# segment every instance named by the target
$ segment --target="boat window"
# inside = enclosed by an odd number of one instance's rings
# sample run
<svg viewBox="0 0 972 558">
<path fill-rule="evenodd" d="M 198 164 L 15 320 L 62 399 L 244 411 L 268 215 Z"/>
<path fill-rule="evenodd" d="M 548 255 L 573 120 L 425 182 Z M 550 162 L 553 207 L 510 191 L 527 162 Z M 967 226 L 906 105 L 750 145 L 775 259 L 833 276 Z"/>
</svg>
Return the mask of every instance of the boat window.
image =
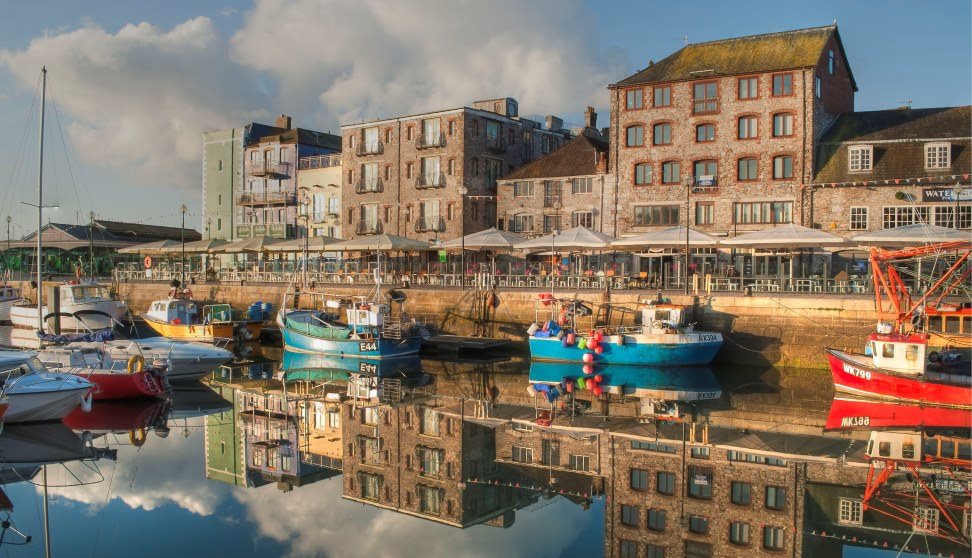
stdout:
<svg viewBox="0 0 972 558">
<path fill-rule="evenodd" d="M 915 455 L 915 444 L 911 441 L 905 441 L 902 445 L 902 459 L 914 459 Z"/>
<path fill-rule="evenodd" d="M 948 458 L 955 458 L 956 450 L 955 441 L 950 439 L 940 439 L 939 457 Z"/>
<path fill-rule="evenodd" d="M 666 321 L 671 319 L 671 310 L 655 310 L 655 321 Z"/>
<path fill-rule="evenodd" d="M 882 354 L 883 358 L 894 358 L 894 343 L 883 343 Z"/>
<path fill-rule="evenodd" d="M 891 453 L 891 442 L 879 442 L 879 455 L 882 457 L 890 457 Z"/>
<path fill-rule="evenodd" d="M 84 294 L 84 288 L 82 287 L 74 287 L 72 288 L 71 289 L 71 296 L 75 299 L 79 299 L 83 298 Z"/>
<path fill-rule="evenodd" d="M 918 345 L 908 345 L 906 348 L 905 358 L 909 361 L 913 361 L 917 360 L 918 350 L 919 349 Z"/>
</svg>

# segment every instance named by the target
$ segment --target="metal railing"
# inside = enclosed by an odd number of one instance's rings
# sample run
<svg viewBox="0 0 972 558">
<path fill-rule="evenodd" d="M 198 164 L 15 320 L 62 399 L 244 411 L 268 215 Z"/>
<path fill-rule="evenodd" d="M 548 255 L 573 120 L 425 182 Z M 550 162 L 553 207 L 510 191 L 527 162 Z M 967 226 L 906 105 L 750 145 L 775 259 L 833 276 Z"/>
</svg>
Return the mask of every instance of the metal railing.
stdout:
<svg viewBox="0 0 972 558">
<path fill-rule="evenodd" d="M 702 175 L 694 178 L 692 182 L 692 193 L 709 194 L 718 193 L 718 177 L 715 175 Z"/>
<path fill-rule="evenodd" d="M 329 155 L 321 155 L 301 157 L 299 160 L 298 165 L 299 170 L 303 170 L 334 167 L 337 166 L 341 166 L 341 154 L 331 154 Z"/>
<path fill-rule="evenodd" d="M 418 175 L 416 178 L 416 187 L 420 189 L 439 188 L 443 188 L 446 184 L 445 175 L 441 173 L 429 174 L 423 174 Z"/>
<path fill-rule="evenodd" d="M 416 232 L 445 232 L 445 220 L 441 217 L 421 217 L 416 222 L 414 228 Z"/>
<path fill-rule="evenodd" d="M 441 132 L 437 134 L 432 134 L 420 133 L 416 140 L 416 148 L 421 149 L 438 148 L 445 147 L 446 143 L 446 138 L 445 134 Z"/>
<path fill-rule="evenodd" d="M 238 193 L 237 200 L 238 205 L 296 205 L 297 201 L 296 193 L 288 192 L 256 191 Z"/>
<path fill-rule="evenodd" d="M 359 194 L 370 193 L 378 193 L 383 191 L 383 183 L 381 178 L 370 178 L 368 179 L 360 179 L 355 185 L 355 192 Z"/>
<path fill-rule="evenodd" d="M 359 221 L 355 226 L 355 233 L 361 235 L 365 235 L 380 234 L 383 229 L 381 223 L 377 221 L 363 220 L 365 221 Z"/>
<path fill-rule="evenodd" d="M 714 98 L 708 98 L 704 99 L 693 100 L 693 114 L 703 114 L 718 112 L 718 100 Z"/>
<path fill-rule="evenodd" d="M 290 172 L 290 162 L 282 162 L 261 160 L 259 161 L 247 161 L 246 166 L 247 173 L 252 176 L 289 176 Z"/>
<path fill-rule="evenodd" d="M 486 146 L 487 150 L 494 152 L 499 153 L 505 152 L 507 149 L 505 140 L 501 137 L 497 136 L 498 137 L 487 137 L 486 142 Z"/>
<path fill-rule="evenodd" d="M 379 141 L 360 141 L 356 147 L 356 154 L 359 156 L 363 156 L 383 154 L 384 150 L 383 142 Z"/>
</svg>

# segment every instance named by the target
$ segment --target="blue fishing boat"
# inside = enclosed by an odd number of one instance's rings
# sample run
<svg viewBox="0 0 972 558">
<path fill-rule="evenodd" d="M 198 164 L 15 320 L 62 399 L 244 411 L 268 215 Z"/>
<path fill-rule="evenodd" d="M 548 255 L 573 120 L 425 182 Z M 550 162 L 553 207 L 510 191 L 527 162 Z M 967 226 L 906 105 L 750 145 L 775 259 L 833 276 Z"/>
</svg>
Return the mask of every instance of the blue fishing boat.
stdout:
<svg viewBox="0 0 972 558">
<path fill-rule="evenodd" d="M 663 301 L 652 301 L 641 308 L 641 325 L 609 327 L 581 327 L 580 322 L 591 315 L 591 311 L 583 304 L 573 300 L 558 300 L 547 297 L 538 300 L 537 316 L 549 314 L 550 319 L 533 324 L 528 331 L 531 356 L 534 360 L 561 362 L 658 366 L 697 366 L 710 364 L 724 342 L 721 333 L 696 331 L 693 324 L 685 324 L 685 307 Z"/>
<path fill-rule="evenodd" d="M 573 364 L 533 361 L 530 366 L 529 381 L 533 384 L 557 385 L 589 376 L 600 375 L 603 380 L 598 384 L 608 393 L 660 400 L 677 401 L 697 401 L 718 399 L 722 393 L 721 386 L 711 369 L 707 366 L 681 367 L 677 368 L 621 365 L 613 366 L 596 366 L 590 375 L 584 373 L 581 367 Z"/>
<path fill-rule="evenodd" d="M 278 319 L 285 349 L 292 352 L 331 355 L 353 358 L 380 359 L 416 354 L 428 332 L 424 326 L 406 318 L 400 307 L 398 315 L 392 316 L 391 302 L 404 302 L 404 296 L 389 297 L 388 301 L 377 301 L 375 297 L 334 297 L 319 293 L 297 293 L 285 297 Z M 300 309 L 287 309 L 287 303 L 297 299 L 305 303 L 309 299 L 313 305 L 322 308 Z"/>
<path fill-rule="evenodd" d="M 382 377 L 406 377 L 421 373 L 421 361 L 417 355 L 381 359 L 351 358 L 340 356 L 284 351 L 282 366 L 284 380 L 307 380 L 320 381 L 325 380 L 348 381 L 353 374 L 367 374 Z"/>
</svg>

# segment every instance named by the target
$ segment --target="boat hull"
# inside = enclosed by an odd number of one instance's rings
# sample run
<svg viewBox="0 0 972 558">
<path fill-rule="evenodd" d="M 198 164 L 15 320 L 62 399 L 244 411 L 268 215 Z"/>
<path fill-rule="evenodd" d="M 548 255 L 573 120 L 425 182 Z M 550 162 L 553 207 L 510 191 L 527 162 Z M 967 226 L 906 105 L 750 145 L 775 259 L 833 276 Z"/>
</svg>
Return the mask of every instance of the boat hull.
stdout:
<svg viewBox="0 0 972 558">
<path fill-rule="evenodd" d="M 119 401 L 94 405 L 90 412 L 85 412 L 81 409 L 76 409 L 63 419 L 63 423 L 75 431 L 106 432 L 118 432 L 152 428 L 164 420 L 168 405 L 163 401 L 143 401 Z"/>
<path fill-rule="evenodd" d="M 594 373 L 602 376 L 601 386 L 608 392 L 644 398 L 677 401 L 717 400 L 722 394 L 721 386 L 709 366 L 685 367 L 678 368 L 623 365 L 618 366 L 597 366 Z M 542 383 L 553 385 L 588 377 L 577 364 L 534 361 L 530 363 L 529 379 L 530 383 Z"/>
<path fill-rule="evenodd" d="M 956 407 L 966 409 L 972 408 L 972 386 L 952 383 L 940 382 L 919 375 L 908 376 L 876 368 L 846 353 L 832 349 L 827 349 L 828 359 L 835 389 L 840 392 L 896 401 L 908 401 L 934 405 Z"/>
<path fill-rule="evenodd" d="M 9 322 L 11 318 L 10 317 L 10 311 L 13 306 L 22 301 L 21 299 L 17 298 L 18 299 L 0 300 L 0 322 Z"/>
<path fill-rule="evenodd" d="M 234 338 L 234 325 L 230 323 L 207 324 L 203 325 L 175 324 L 167 323 L 142 315 L 145 323 L 158 334 L 169 339 L 174 339 L 201 342 L 212 342 L 218 339 Z"/>
<path fill-rule="evenodd" d="M 580 349 L 576 343 L 565 347 L 561 339 L 530 337 L 529 342 L 532 359 L 543 361 L 583 363 L 584 354 L 592 354 L 594 364 L 612 364 L 658 366 L 697 366 L 710 364 L 724 342 L 720 333 L 687 333 L 677 334 L 645 335 L 646 334 L 624 335 L 624 343 L 619 345 L 617 335 L 607 336 L 599 346 L 603 348 L 602 353 L 598 354 L 588 349 Z"/>
<path fill-rule="evenodd" d="M 162 398 L 166 395 L 163 387 L 151 372 L 145 371 L 132 374 L 99 370 L 91 373 L 77 373 L 77 375 L 95 384 L 92 394 L 95 400 L 113 400 L 139 398 Z"/>
<path fill-rule="evenodd" d="M 4 418 L 4 424 L 61 420 L 79 406 L 92 389 L 90 385 L 68 390 L 19 393 L 8 394 L 9 406 Z"/>
<path fill-rule="evenodd" d="M 417 354 L 421 346 L 422 341 L 421 337 L 412 337 L 401 339 L 381 339 L 373 340 L 351 339 L 327 339 L 311 336 L 286 327 L 282 329 L 285 350 L 302 353 L 322 354 L 358 358 L 381 359 Z"/>
<path fill-rule="evenodd" d="M 968 429 L 972 428 L 972 413 L 960 408 L 943 407 L 886 401 L 869 401 L 837 397 L 833 400 L 825 426 L 825 430 L 856 429 L 871 430 L 887 428 L 895 429 L 906 428 L 943 428 Z"/>
<path fill-rule="evenodd" d="M 90 314 L 84 314 L 78 319 L 62 315 L 60 319 L 62 331 L 84 331 L 113 328 L 116 322 L 123 322 L 128 314 L 128 307 L 125 302 L 117 301 L 101 301 L 101 302 L 78 304 L 63 304 L 60 311 L 63 314 L 74 314 L 80 312 L 97 312 L 106 314 L 110 317 L 94 313 Z M 37 310 L 36 306 L 15 305 L 10 310 L 10 320 L 14 326 L 32 329 L 36 329 L 38 321 Z M 45 323 L 45 328 L 53 328 L 54 321 L 58 317 L 49 317 Z M 50 312 L 49 306 L 43 306 L 42 310 L 45 316 Z"/>
</svg>

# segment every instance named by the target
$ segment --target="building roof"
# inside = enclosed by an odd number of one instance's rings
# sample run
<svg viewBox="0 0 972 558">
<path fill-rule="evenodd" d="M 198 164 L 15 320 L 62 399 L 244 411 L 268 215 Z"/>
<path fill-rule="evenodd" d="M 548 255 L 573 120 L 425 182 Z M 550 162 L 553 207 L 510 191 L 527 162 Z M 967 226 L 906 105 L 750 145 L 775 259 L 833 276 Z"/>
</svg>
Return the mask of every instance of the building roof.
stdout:
<svg viewBox="0 0 972 558">
<path fill-rule="evenodd" d="M 550 153 L 519 168 L 501 179 L 505 181 L 516 180 L 578 176 L 585 176 L 597 174 L 597 158 L 600 153 L 607 155 L 609 144 L 605 141 L 585 134 L 581 134 Z"/>
<path fill-rule="evenodd" d="M 841 56 L 847 62 L 835 23 L 831 25 L 795 30 L 732 38 L 688 45 L 659 61 L 611 86 L 616 87 L 697 79 L 704 77 L 766 72 L 776 70 L 803 68 L 816 66 L 820 60 L 825 46 L 832 36 L 836 36 Z M 856 85 L 848 63 L 848 72 L 855 90 Z"/>
<path fill-rule="evenodd" d="M 119 222 L 96 219 L 94 224 L 116 237 L 125 239 L 132 238 L 165 240 L 182 240 L 183 229 L 178 227 Z M 184 232 L 186 242 L 200 240 L 202 236 L 198 231 L 185 227 Z M 96 230 L 95 235 L 97 239 L 99 233 Z M 82 226 L 86 231 L 88 226 Z"/>
<path fill-rule="evenodd" d="M 821 138 L 820 143 L 858 142 L 875 141 L 943 138 L 966 138 L 972 136 L 970 129 L 972 122 L 972 106 L 913 109 L 901 109 L 845 113 L 840 115 Z"/>
<path fill-rule="evenodd" d="M 179 227 L 173 227 L 99 220 L 94 220 L 94 226 L 57 223 L 48 223 L 41 228 L 44 247 L 68 250 L 92 245 L 102 248 L 119 248 L 161 240 L 181 240 L 183 230 Z M 36 231 L 25 236 L 19 241 L 10 243 L 11 248 L 29 248 L 35 246 Z M 200 240 L 202 235 L 193 229 L 185 228 L 185 242 Z"/>
<path fill-rule="evenodd" d="M 259 138 L 259 143 L 274 143 L 307 145 L 340 151 L 342 146 L 340 136 L 301 128 L 294 128 L 294 129 L 283 131 Z"/>
</svg>

